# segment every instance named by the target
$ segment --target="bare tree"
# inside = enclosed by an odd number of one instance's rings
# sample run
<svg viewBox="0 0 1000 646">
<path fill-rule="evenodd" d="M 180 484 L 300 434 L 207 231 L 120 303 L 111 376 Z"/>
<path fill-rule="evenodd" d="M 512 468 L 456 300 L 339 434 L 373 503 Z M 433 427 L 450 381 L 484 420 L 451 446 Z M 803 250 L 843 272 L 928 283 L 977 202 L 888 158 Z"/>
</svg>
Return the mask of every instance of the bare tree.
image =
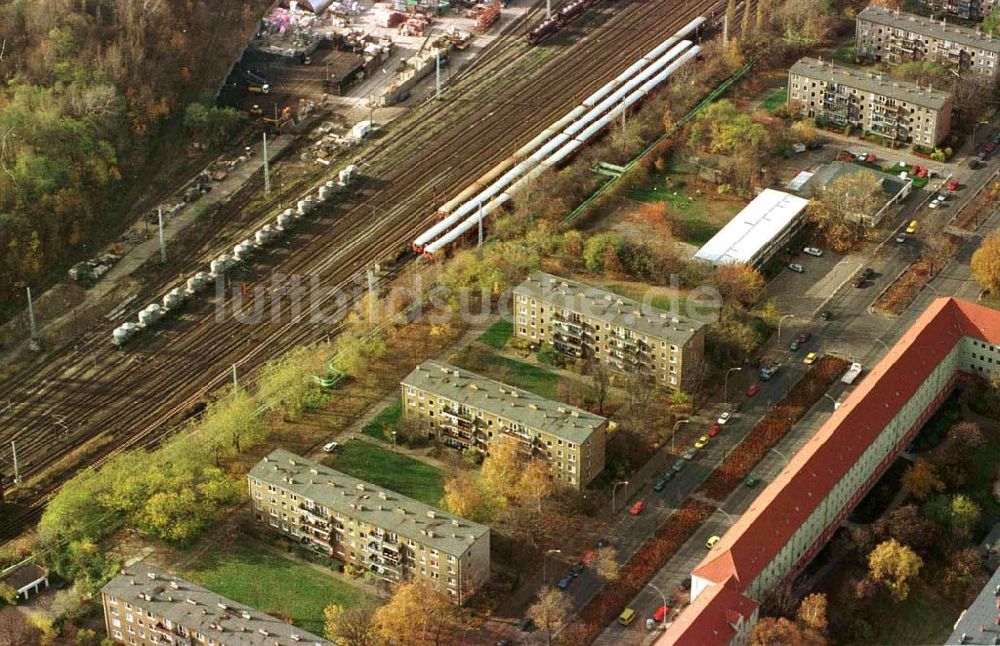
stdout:
<svg viewBox="0 0 1000 646">
<path fill-rule="evenodd" d="M 22 612 L 12 607 L 6 607 L 0 610 L 0 644 L 7 646 L 33 646 L 39 643 L 41 636 L 41 631 L 30 623 Z"/>
<path fill-rule="evenodd" d="M 569 615 L 571 608 L 570 603 L 563 592 L 548 587 L 539 596 L 538 601 L 529 608 L 527 612 L 528 617 L 532 619 L 538 627 L 546 631 L 546 643 L 551 646 L 553 633 L 557 632 L 565 623 Z"/>
</svg>

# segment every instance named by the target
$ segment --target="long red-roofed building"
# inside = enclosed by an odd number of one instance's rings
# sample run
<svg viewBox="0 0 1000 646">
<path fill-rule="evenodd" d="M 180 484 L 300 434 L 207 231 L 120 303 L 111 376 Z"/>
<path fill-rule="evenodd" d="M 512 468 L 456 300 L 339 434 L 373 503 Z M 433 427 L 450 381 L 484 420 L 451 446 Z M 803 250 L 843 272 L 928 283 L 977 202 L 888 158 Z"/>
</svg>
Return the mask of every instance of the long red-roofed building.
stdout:
<svg viewBox="0 0 1000 646">
<path fill-rule="evenodd" d="M 900 452 L 952 391 L 960 372 L 988 376 L 1000 369 L 1000 312 L 958 299 L 942 298 L 934 301 L 722 538 L 692 573 L 691 603 L 658 641 L 657 645 L 745 644 L 756 617 L 757 604 L 770 589 L 800 572 L 830 538 L 840 523 L 877 481 Z"/>
</svg>

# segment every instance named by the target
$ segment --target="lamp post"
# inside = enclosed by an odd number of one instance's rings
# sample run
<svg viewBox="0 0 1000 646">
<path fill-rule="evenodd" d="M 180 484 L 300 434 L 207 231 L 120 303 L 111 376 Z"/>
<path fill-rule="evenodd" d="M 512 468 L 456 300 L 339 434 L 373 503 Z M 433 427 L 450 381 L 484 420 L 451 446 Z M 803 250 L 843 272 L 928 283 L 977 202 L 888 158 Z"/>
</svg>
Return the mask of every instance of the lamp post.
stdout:
<svg viewBox="0 0 1000 646">
<path fill-rule="evenodd" d="M 612 493 L 612 506 L 611 510 L 613 515 L 616 510 L 616 493 L 617 489 L 620 485 L 624 485 L 627 487 L 630 481 L 619 481 L 614 485 Z"/>
<path fill-rule="evenodd" d="M 393 443 L 393 449 L 396 450 L 397 431 L 393 431 L 391 432 Z"/>
<path fill-rule="evenodd" d="M 824 392 L 823 396 L 829 399 L 830 399 L 833 404 L 833 407 L 835 411 L 839 406 L 839 402 L 834 398 L 828 394 Z"/>
<path fill-rule="evenodd" d="M 662 601 L 662 607 L 667 607 L 667 602 L 666 595 L 656 586 L 651 582 L 646 585 L 651 588 L 661 595 Z M 666 629 L 666 623 L 667 617 L 669 610 L 663 612 L 663 616 L 661 622 L 661 629 L 665 631 Z"/>
<path fill-rule="evenodd" d="M 675 442 L 675 438 L 678 428 L 679 424 L 687 423 L 691 421 L 690 419 L 684 419 L 676 422 L 673 427 L 673 431 L 671 437 L 671 452 L 675 451 L 674 450 Z"/>
<path fill-rule="evenodd" d="M 728 378 L 731 372 L 737 371 L 741 371 L 743 369 L 740 367 L 732 367 L 727 370 L 724 381 L 724 400 L 727 404 L 729 402 L 728 395 Z"/>
<path fill-rule="evenodd" d="M 781 457 L 781 458 L 785 460 L 786 464 L 790 461 L 787 456 L 786 456 L 782 453 L 773 447 L 768 450 L 772 451 Z"/>
<path fill-rule="evenodd" d="M 546 567 L 547 563 L 547 559 L 550 554 L 554 554 L 556 553 L 560 554 L 562 553 L 561 549 L 551 549 L 547 550 L 543 556 L 543 584 L 548 586 L 547 572 Z"/>
<path fill-rule="evenodd" d="M 781 326 L 783 321 L 788 318 L 793 318 L 796 316 L 793 314 L 787 314 L 780 317 L 779 319 L 777 333 L 777 340 L 780 344 L 781 332 Z"/>
</svg>

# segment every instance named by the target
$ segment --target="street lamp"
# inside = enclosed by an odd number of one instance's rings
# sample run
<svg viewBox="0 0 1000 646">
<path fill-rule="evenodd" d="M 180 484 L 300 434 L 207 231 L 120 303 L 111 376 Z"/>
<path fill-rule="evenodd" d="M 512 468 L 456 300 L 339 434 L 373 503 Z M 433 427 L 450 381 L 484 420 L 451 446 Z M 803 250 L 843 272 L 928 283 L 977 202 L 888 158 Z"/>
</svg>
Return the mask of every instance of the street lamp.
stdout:
<svg viewBox="0 0 1000 646">
<path fill-rule="evenodd" d="M 778 324 L 777 335 L 777 340 L 780 344 L 781 332 L 781 326 L 783 321 L 788 318 L 795 318 L 795 314 L 787 314 L 780 317 Z"/>
<path fill-rule="evenodd" d="M 675 451 L 674 450 L 675 442 L 675 438 L 678 428 L 679 424 L 687 423 L 691 421 L 690 419 L 684 419 L 676 422 L 673 427 L 673 431 L 671 437 L 671 452 Z"/>
<path fill-rule="evenodd" d="M 548 585 L 547 573 L 546 572 L 547 559 L 550 554 L 554 554 L 556 553 L 561 554 L 563 550 L 559 549 L 548 549 L 543 556 L 543 584 Z"/>
<path fill-rule="evenodd" d="M 667 602 L 666 595 L 656 586 L 650 582 L 646 585 L 651 588 L 661 595 L 662 601 L 662 606 L 667 608 Z M 668 611 L 664 611 L 663 616 L 661 622 L 661 629 L 666 630 L 666 623 Z"/>
<path fill-rule="evenodd" d="M 824 397 L 830 399 L 833 404 L 834 410 L 835 410 L 839 407 L 840 403 L 834 398 L 830 395 L 826 393 L 823 393 Z"/>
<path fill-rule="evenodd" d="M 728 378 L 731 372 L 736 371 L 740 371 L 743 369 L 740 367 L 732 367 L 727 370 L 724 381 L 724 400 L 727 404 L 729 402 L 728 395 Z"/>
<path fill-rule="evenodd" d="M 786 464 L 790 462 L 789 458 L 775 448 L 774 449 L 773 447 L 768 450 L 772 451 L 778 455 L 783 459 L 785 460 Z"/>
<path fill-rule="evenodd" d="M 880 338 L 876 337 L 875 336 L 874 341 L 875 341 L 881 344 L 882 344 L 883 348 L 888 352 L 890 349 L 887 343 Z"/>
<path fill-rule="evenodd" d="M 617 489 L 620 485 L 624 485 L 627 487 L 630 481 L 619 481 L 614 485 L 612 493 L 612 509 L 611 507 L 612 515 L 616 510 L 616 506 L 615 497 Z"/>
<path fill-rule="evenodd" d="M 391 433 L 393 442 L 393 449 L 396 450 L 397 433 L 396 431 L 392 431 Z"/>
</svg>

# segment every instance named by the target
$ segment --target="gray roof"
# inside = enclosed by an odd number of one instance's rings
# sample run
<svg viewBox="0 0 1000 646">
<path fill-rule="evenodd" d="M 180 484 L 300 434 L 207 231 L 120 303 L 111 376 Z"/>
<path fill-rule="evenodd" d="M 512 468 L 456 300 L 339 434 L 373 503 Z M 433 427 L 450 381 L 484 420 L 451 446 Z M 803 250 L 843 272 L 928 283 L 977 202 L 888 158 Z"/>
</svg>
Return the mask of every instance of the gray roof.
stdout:
<svg viewBox="0 0 1000 646">
<path fill-rule="evenodd" d="M 817 80 L 840 84 L 866 92 L 884 96 L 938 111 L 947 104 L 951 96 L 948 92 L 926 88 L 910 82 L 890 79 L 880 74 L 872 73 L 856 68 L 835 64 L 809 57 L 803 57 L 790 68 L 790 73 Z"/>
<path fill-rule="evenodd" d="M 579 444 L 585 442 L 595 430 L 600 428 L 607 422 L 606 418 L 569 405 L 546 399 L 535 394 L 438 361 L 428 360 L 416 367 L 401 383 L 512 421 L 567 441 Z"/>
<path fill-rule="evenodd" d="M 983 645 L 994 643 L 994 638 L 998 635 L 996 631 L 996 620 L 998 613 L 997 603 L 1000 598 L 1000 570 L 996 570 L 990 579 L 974 601 L 962 614 L 954 626 L 954 631 L 945 643 L 949 645 L 956 645 L 961 643 Z M 961 640 L 963 634 L 967 635 L 966 642 Z M 986 627 L 985 631 L 981 630 L 982 625 Z"/>
<path fill-rule="evenodd" d="M 942 20 L 936 20 L 908 13 L 893 11 L 885 7 L 872 5 L 866 8 L 856 16 L 858 21 L 866 21 L 885 26 L 903 29 L 931 38 L 954 42 L 969 48 L 976 48 L 1000 53 L 1000 38 L 993 37 L 981 31 Z"/>
<path fill-rule="evenodd" d="M 565 308 L 614 326 L 619 326 L 678 345 L 685 345 L 705 323 L 660 310 L 650 305 L 589 285 L 543 272 L 537 271 L 515 288 L 514 293 L 540 299 L 557 308 Z"/>
<path fill-rule="evenodd" d="M 450 555 L 461 556 L 474 542 L 489 534 L 489 527 L 461 518 L 389 490 L 358 479 L 282 449 L 277 449 L 258 463 L 248 474 L 252 477 L 291 491 L 324 507 L 420 543 Z"/>
<path fill-rule="evenodd" d="M 140 562 L 124 568 L 119 575 L 106 584 L 102 590 L 106 594 L 149 611 L 158 617 L 167 619 L 192 631 L 198 632 L 224 645 L 301 646 L 308 644 L 319 644 L 333 646 L 331 642 L 279 620 L 258 610 L 231 600 L 211 591 Z"/>
<path fill-rule="evenodd" d="M 898 176 L 849 162 L 835 160 L 819 167 L 801 188 L 801 192 L 808 194 L 814 191 L 824 189 L 837 179 L 843 176 L 863 172 L 871 173 L 878 178 L 883 189 L 890 198 L 894 197 L 905 187 L 905 183 Z"/>
</svg>

